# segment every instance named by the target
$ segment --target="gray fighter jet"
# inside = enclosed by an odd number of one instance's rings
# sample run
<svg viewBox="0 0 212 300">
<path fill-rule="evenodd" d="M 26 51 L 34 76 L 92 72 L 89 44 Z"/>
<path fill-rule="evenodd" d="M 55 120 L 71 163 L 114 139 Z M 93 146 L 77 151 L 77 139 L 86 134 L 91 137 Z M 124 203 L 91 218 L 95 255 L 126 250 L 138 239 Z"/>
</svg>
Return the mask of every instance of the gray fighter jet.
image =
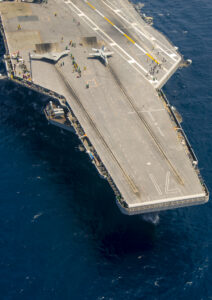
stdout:
<svg viewBox="0 0 212 300">
<path fill-rule="evenodd" d="M 91 49 L 95 52 L 94 53 L 90 53 L 89 55 L 95 58 L 99 58 L 102 59 L 106 66 L 108 64 L 108 60 L 107 58 L 111 56 L 112 56 L 113 52 L 109 51 L 106 51 L 106 47 L 102 46 L 103 47 L 99 49 L 93 48 Z"/>
</svg>

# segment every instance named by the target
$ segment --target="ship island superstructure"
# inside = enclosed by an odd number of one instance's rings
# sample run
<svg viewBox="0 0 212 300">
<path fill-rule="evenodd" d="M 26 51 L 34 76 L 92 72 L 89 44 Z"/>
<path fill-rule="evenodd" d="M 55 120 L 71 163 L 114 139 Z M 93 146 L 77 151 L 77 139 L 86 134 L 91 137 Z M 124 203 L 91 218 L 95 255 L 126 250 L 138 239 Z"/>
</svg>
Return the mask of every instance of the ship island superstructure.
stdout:
<svg viewBox="0 0 212 300">
<path fill-rule="evenodd" d="M 1 30 L 4 40 L 6 51 L 4 58 L 6 66 L 8 79 L 34 90 L 52 97 L 52 101 L 47 105 L 44 111 L 49 122 L 62 128 L 75 131 L 101 176 L 107 179 L 114 191 L 117 203 L 122 212 L 130 215 L 165 210 L 208 202 L 209 194 L 198 169 L 198 161 L 180 123 L 181 119 L 175 108 L 171 106 L 161 89 L 173 73 L 184 64 L 188 64 L 170 42 L 139 15 L 134 6 L 126 0 L 49 0 L 39 4 L 31 2 L 0 2 L 1 22 Z"/>
</svg>

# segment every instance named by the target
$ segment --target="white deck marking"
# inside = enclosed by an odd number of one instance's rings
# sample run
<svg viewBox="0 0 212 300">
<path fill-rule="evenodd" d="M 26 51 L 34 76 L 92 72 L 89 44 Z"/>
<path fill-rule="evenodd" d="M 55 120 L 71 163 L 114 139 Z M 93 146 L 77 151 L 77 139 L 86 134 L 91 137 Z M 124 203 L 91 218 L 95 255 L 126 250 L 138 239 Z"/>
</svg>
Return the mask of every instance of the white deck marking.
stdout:
<svg viewBox="0 0 212 300">
<path fill-rule="evenodd" d="M 165 136 L 160 127 L 158 125 L 157 128 L 161 136 L 164 137 Z"/>
<path fill-rule="evenodd" d="M 171 175 L 169 170 L 166 174 L 165 182 L 165 186 L 164 191 L 166 195 L 172 194 L 181 193 L 180 189 L 177 187 L 174 188 L 170 188 L 170 177 Z M 163 193 L 159 186 L 159 184 L 158 184 L 156 179 L 153 174 L 150 173 L 149 176 L 153 184 L 159 195 L 162 195 Z"/>
<path fill-rule="evenodd" d="M 162 192 L 158 184 L 157 183 L 157 182 L 153 174 L 150 173 L 149 176 L 155 188 L 158 193 L 158 194 L 162 196 L 163 193 Z"/>
<path fill-rule="evenodd" d="M 156 88 L 160 87 L 160 85 L 167 76 L 167 74 L 166 72 L 162 78 L 161 78 L 156 87 Z M 174 70 L 176 66 L 179 62 L 181 59 L 180 57 L 179 59 L 169 70 L 169 74 Z"/>
<path fill-rule="evenodd" d="M 169 170 L 166 174 L 165 190 L 165 193 L 168 194 L 178 193 L 179 192 L 179 188 L 175 187 L 177 188 L 170 188 L 170 174 Z"/>
<path fill-rule="evenodd" d="M 134 27 L 137 32 L 138 32 L 148 40 L 150 39 L 154 41 L 156 41 L 156 40 L 153 36 L 149 36 L 149 37 L 145 34 L 139 29 L 135 26 L 137 25 L 136 23 L 132 23 L 129 21 L 123 16 L 119 13 L 121 11 L 117 9 L 114 9 L 108 4 L 103 0 L 101 1 L 108 7 L 116 14 L 122 19 L 129 24 Z M 162 45 L 162 44 L 158 39 L 157 41 L 158 45 L 160 42 L 161 46 L 157 45 L 159 49 L 160 49 L 168 56 L 175 61 L 177 60 L 174 57 L 173 54 L 170 54 L 166 51 L 171 51 L 173 50 L 169 49 L 165 46 L 166 50 L 163 49 L 162 46 L 164 47 L 164 45 Z M 107 2 L 109 2 L 111 4 L 108 0 Z M 176 57 L 176 54 L 174 54 L 175 55 Z"/>
<path fill-rule="evenodd" d="M 151 111 L 148 111 L 148 113 L 153 122 L 156 120 L 154 118 Z"/>
<path fill-rule="evenodd" d="M 183 196 L 183 198 L 181 197 L 165 198 L 166 199 L 155 200 L 149 201 L 145 203 L 140 203 L 128 204 L 130 208 L 134 207 L 147 206 L 152 204 L 167 203 L 173 201 L 185 200 L 192 199 L 192 198 L 195 199 L 202 197 L 205 197 L 205 193 L 200 193 L 202 194 L 196 194 L 187 196 Z"/>
<path fill-rule="evenodd" d="M 160 63 L 151 55 L 144 49 L 139 45 L 132 39 L 128 36 L 117 26 L 113 23 L 105 16 L 96 8 L 92 5 L 86 0 L 83 1 L 88 4 L 91 8 L 103 18 L 106 20 L 118 31 L 129 40 L 130 40 L 132 44 L 133 44 L 141 51 L 149 57 L 155 62 L 158 64 Z M 129 23 L 129 24 L 131 28 L 131 23 Z M 112 8 L 111 9 L 114 11 Z"/>
<path fill-rule="evenodd" d="M 138 70 L 138 68 L 141 69 L 145 74 L 148 74 L 148 71 L 143 67 L 131 56 L 119 45 L 107 34 L 100 28 L 85 14 L 74 4 L 72 4 L 74 3 L 70 1 L 64 3 L 68 3 L 70 8 L 78 15 L 79 13 L 83 13 L 84 15 L 83 21 L 87 23 L 91 29 L 96 28 L 98 28 L 98 35 L 100 31 L 102 35 L 101 34 L 101 38 L 103 34 L 105 38 L 110 41 L 109 43 L 115 44 L 116 47 L 129 58 L 127 59 L 118 51 L 114 48 L 115 51 L 123 58 L 128 62 L 128 60 L 134 60 L 134 64 L 131 64 L 132 67 L 144 78 L 148 81 L 150 82 L 154 82 L 150 80 L 149 80 L 145 77 L 143 73 Z M 135 65 L 138 67 L 137 69 L 134 65 Z M 88 22 L 85 21 L 87 20 Z"/>
</svg>

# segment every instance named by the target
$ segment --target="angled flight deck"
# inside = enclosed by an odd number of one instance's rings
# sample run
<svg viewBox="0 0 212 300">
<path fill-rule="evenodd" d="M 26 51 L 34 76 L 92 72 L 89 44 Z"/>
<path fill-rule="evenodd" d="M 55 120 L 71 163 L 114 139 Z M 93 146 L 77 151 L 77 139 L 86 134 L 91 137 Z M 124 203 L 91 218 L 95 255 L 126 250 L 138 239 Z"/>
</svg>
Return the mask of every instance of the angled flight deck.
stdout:
<svg viewBox="0 0 212 300">
<path fill-rule="evenodd" d="M 49 122 L 64 128 L 74 128 L 101 175 L 108 180 L 115 192 L 118 206 L 125 214 L 136 214 L 204 203 L 208 201 L 208 191 L 199 173 L 196 157 L 181 127 L 177 117 L 161 89 L 170 77 L 183 62 L 183 58 L 172 44 L 160 33 L 143 21 L 132 5 L 126 0 L 49 0 L 48 4 L 12 3 L 1 3 L 2 29 L 8 54 L 5 58 L 8 75 L 14 81 L 52 96 L 56 104 L 51 103 L 45 111 Z M 58 115 L 64 113 L 64 122 L 47 114 L 49 110 L 54 111 L 54 105 L 58 106 L 57 111 Z M 102 54 L 102 60 L 94 56 L 92 50 Z M 105 59 L 104 51 L 111 55 Z"/>
</svg>

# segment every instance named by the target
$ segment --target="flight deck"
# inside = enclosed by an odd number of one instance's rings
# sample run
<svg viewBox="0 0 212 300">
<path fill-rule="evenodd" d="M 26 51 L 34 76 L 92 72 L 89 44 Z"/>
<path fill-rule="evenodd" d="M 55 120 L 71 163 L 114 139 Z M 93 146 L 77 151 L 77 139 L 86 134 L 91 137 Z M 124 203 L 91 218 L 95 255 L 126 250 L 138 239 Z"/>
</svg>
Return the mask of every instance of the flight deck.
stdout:
<svg viewBox="0 0 212 300">
<path fill-rule="evenodd" d="M 74 129 L 100 174 L 109 182 L 115 193 L 117 203 L 122 212 L 128 214 L 138 214 L 204 203 L 208 201 L 209 195 L 198 169 L 198 161 L 181 126 L 178 116 L 161 89 L 170 77 L 184 62 L 176 47 L 171 44 L 168 39 L 143 20 L 131 3 L 126 0 L 51 0 L 41 4 L 21 2 L 0 2 L 1 19 L 2 25 L 1 30 L 4 38 L 6 50 L 5 61 L 9 79 L 33 89 L 52 96 L 53 102 L 46 106 L 45 112 L 47 119 L 52 123 L 66 129 Z M 107 57 L 106 52 L 112 54 Z"/>
</svg>

